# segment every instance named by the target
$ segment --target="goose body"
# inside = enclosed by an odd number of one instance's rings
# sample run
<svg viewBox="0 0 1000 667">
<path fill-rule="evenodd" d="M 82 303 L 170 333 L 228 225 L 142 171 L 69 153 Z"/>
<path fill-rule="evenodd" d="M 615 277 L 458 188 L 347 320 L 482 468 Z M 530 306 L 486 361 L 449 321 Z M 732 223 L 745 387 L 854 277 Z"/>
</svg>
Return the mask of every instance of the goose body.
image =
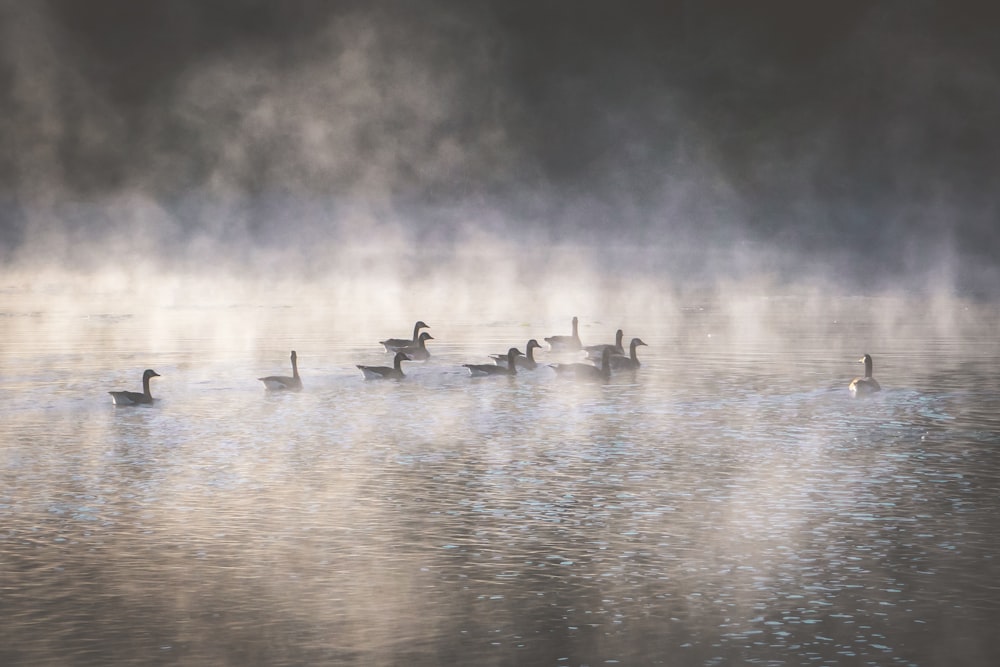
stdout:
<svg viewBox="0 0 1000 667">
<path fill-rule="evenodd" d="M 127 406 L 143 404 L 151 404 L 154 400 L 150 391 L 150 379 L 154 377 L 159 377 L 158 373 L 151 369 L 144 370 L 142 381 L 143 383 L 143 392 L 121 391 L 112 391 L 108 392 L 112 397 L 113 404 L 117 406 Z"/>
<path fill-rule="evenodd" d="M 302 384 L 297 367 L 297 353 L 293 350 L 290 356 L 293 373 L 291 377 L 287 376 L 270 376 L 257 379 L 262 381 L 268 391 L 300 391 L 302 388 Z"/>
<path fill-rule="evenodd" d="M 555 335 L 544 339 L 549 345 L 552 351 L 572 352 L 581 350 L 582 346 L 578 332 L 578 318 L 574 316 L 572 320 L 572 334 L 568 336 L 564 335 Z"/>
<path fill-rule="evenodd" d="M 537 363 L 533 356 L 534 349 L 542 347 L 534 338 L 528 341 L 525 354 L 516 356 L 515 363 L 518 368 L 526 370 L 533 370 L 537 368 Z M 509 360 L 508 354 L 495 354 L 491 356 L 497 366 L 507 367 Z"/>
<path fill-rule="evenodd" d="M 149 391 L 149 381 L 153 378 L 160 377 L 160 374 L 148 367 L 142 374 L 142 393 L 135 391 L 108 391 L 111 396 L 111 402 L 117 405 L 141 405 L 153 402 L 153 396 Z"/>
<path fill-rule="evenodd" d="M 639 368 L 641 365 L 637 357 L 636 350 L 638 346 L 647 346 L 640 338 L 633 338 L 630 343 L 629 352 L 629 357 L 612 355 L 609 360 L 612 369 L 617 370 L 633 370 Z"/>
<path fill-rule="evenodd" d="M 390 338 L 379 342 L 384 346 L 386 352 L 398 352 L 400 349 L 409 347 L 418 344 L 420 329 L 430 327 L 422 321 L 417 321 L 414 326 L 412 339 Z"/>
<path fill-rule="evenodd" d="M 556 372 L 560 376 L 573 378 L 581 380 L 607 380 L 611 375 L 610 367 L 611 349 L 606 349 L 602 351 L 600 367 L 585 363 L 553 364 L 550 365 Z"/>
<path fill-rule="evenodd" d="M 873 376 L 873 364 L 872 359 L 869 354 L 866 354 L 858 361 L 865 364 L 865 376 L 856 378 L 849 383 L 849 392 L 852 397 L 877 392 L 881 390 L 880 386 Z"/>
<path fill-rule="evenodd" d="M 464 364 L 463 366 L 469 369 L 471 376 L 507 375 L 512 376 L 516 374 L 516 369 L 517 365 L 516 360 L 522 353 L 516 348 L 511 347 L 507 354 L 507 361 L 506 365 L 502 366 L 495 364 Z"/>
<path fill-rule="evenodd" d="M 415 343 L 399 348 L 395 352 L 402 352 L 406 354 L 410 360 L 417 361 L 425 360 L 429 358 L 430 354 L 426 347 L 426 340 L 433 340 L 433 338 L 428 332 L 421 332 Z"/>
<path fill-rule="evenodd" d="M 586 346 L 583 348 L 589 360 L 600 361 L 603 349 L 611 349 L 613 355 L 624 355 L 623 340 L 623 329 L 618 329 L 616 333 L 616 339 L 614 344 L 602 344 Z"/>
<path fill-rule="evenodd" d="M 394 379 L 398 380 L 405 377 L 401 367 L 402 361 L 410 360 L 409 356 L 404 352 L 396 352 L 392 367 L 371 366 L 357 365 L 357 368 L 361 370 L 366 380 Z"/>
</svg>

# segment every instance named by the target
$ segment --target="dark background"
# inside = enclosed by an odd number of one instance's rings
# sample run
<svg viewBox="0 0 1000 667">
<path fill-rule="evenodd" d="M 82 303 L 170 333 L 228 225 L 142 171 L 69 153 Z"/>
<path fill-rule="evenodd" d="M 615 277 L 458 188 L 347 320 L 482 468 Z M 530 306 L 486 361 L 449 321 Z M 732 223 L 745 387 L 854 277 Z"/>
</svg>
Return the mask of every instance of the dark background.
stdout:
<svg viewBox="0 0 1000 667">
<path fill-rule="evenodd" d="M 158 255 L 176 257 L 191 252 L 191 239 L 260 248 L 314 247 L 317 239 L 357 240 L 390 228 L 414 245 L 454 241 L 469 234 L 528 235 L 537 243 L 628 244 L 708 252 L 723 248 L 772 253 L 776 270 L 792 276 L 804 266 L 837 273 L 857 289 L 943 280 L 968 293 L 991 293 L 997 280 L 1000 107 L 998 21 L 980 5 L 930 2 L 495 2 L 374 2 L 189 0 L 149 3 L 115 0 L 23 2 L 0 2 L 3 40 L 0 63 L 0 257 L 12 262 L 47 255 L 73 262 L 77 247 L 138 228 L 156 238 Z"/>
</svg>

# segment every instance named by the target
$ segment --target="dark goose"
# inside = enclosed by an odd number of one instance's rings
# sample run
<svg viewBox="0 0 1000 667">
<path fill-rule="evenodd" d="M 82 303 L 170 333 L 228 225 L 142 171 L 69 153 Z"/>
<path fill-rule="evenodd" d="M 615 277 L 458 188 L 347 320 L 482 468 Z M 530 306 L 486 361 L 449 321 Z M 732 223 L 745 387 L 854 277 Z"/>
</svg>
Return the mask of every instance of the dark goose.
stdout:
<svg viewBox="0 0 1000 667">
<path fill-rule="evenodd" d="M 429 358 L 430 354 L 426 347 L 426 340 L 433 340 L 433 338 L 428 332 L 423 332 L 419 334 L 416 342 L 404 347 L 399 348 L 396 352 L 402 352 L 406 353 L 410 360 L 417 361 L 422 361 Z"/>
<path fill-rule="evenodd" d="M 533 353 L 534 349 L 542 347 L 535 339 L 530 339 L 526 345 L 526 354 L 517 356 L 515 361 L 517 368 L 525 370 L 533 370 L 537 368 L 537 363 L 534 358 Z M 508 354 L 495 354 L 491 356 L 496 365 L 506 367 L 508 363 Z"/>
<path fill-rule="evenodd" d="M 302 384 L 297 367 L 297 353 L 293 350 L 290 356 L 292 368 L 292 376 L 272 376 L 257 378 L 263 382 L 268 391 L 300 391 L 302 388 Z"/>
<path fill-rule="evenodd" d="M 143 392 L 121 391 L 110 391 L 114 405 L 119 406 L 126 406 L 144 404 L 151 404 L 154 400 L 150 391 L 150 379 L 154 377 L 159 377 L 158 373 L 151 369 L 144 370 L 142 380 L 143 388 Z"/>
<path fill-rule="evenodd" d="M 507 354 L 507 363 L 504 367 L 496 364 L 463 364 L 464 367 L 468 368 L 472 376 L 506 375 L 511 376 L 516 375 L 516 358 L 522 354 L 517 348 L 511 347 Z"/>
<path fill-rule="evenodd" d="M 404 352 L 396 352 L 392 367 L 374 366 L 357 365 L 357 368 L 361 370 L 366 380 L 395 379 L 399 380 L 405 377 L 401 367 L 402 361 L 410 360 L 409 356 Z"/>
<path fill-rule="evenodd" d="M 613 354 L 624 355 L 623 340 L 623 329 L 618 329 L 616 335 L 614 344 L 602 344 L 586 346 L 583 348 L 589 360 L 600 361 L 603 349 L 610 348 Z"/>
<path fill-rule="evenodd" d="M 605 380 L 611 377 L 610 367 L 611 349 L 605 349 L 602 353 L 601 363 L 600 367 L 585 363 L 553 364 L 550 365 L 558 375 L 583 380 Z"/>
<path fill-rule="evenodd" d="M 629 357 L 614 355 L 610 358 L 610 362 L 612 370 L 633 370 L 639 368 L 641 365 L 637 357 L 637 346 L 647 346 L 640 338 L 633 338 L 630 343 L 629 352 Z"/>
<path fill-rule="evenodd" d="M 386 352 L 397 352 L 402 348 L 409 347 L 418 344 L 419 337 L 419 333 L 422 328 L 429 328 L 429 326 L 421 320 L 416 322 L 413 329 L 413 334 L 411 339 L 390 338 L 379 342 L 384 346 Z"/>
<path fill-rule="evenodd" d="M 564 352 L 579 351 L 582 347 L 581 341 L 578 332 L 578 318 L 574 316 L 572 319 L 572 333 L 570 336 L 562 335 L 557 335 L 543 338 L 549 344 L 552 351 Z"/>
<path fill-rule="evenodd" d="M 873 393 L 881 390 L 879 383 L 873 378 L 873 364 L 871 356 L 867 353 L 858 361 L 865 364 L 865 376 L 853 379 L 849 385 L 849 392 L 852 397 Z"/>
</svg>

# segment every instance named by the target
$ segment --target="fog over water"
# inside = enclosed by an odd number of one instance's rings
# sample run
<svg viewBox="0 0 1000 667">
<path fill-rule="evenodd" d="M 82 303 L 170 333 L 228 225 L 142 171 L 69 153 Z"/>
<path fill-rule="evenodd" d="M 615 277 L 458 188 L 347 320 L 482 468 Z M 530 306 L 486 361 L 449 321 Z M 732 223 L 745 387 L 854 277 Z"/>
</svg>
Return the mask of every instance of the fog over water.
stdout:
<svg viewBox="0 0 1000 667">
<path fill-rule="evenodd" d="M 997 281 L 996 185 L 998 48 L 976 14 L 931 3 L 853 3 L 823 10 L 776 2 L 751 10 L 738 3 L 639 3 L 624 11 L 595 4 L 439 3 L 417 9 L 394 3 L 171 3 L 167 6 L 58 2 L 4 3 L 0 134 L 4 144 L 0 250 L 7 266 L 32 270 L 38 262 L 87 270 L 115 264 L 192 272 L 203 268 L 328 274 L 359 247 L 401 255 L 404 267 L 419 273 L 445 260 L 504 238 L 541 248 L 584 245 L 597 269 L 646 270 L 675 282 L 691 279 L 713 282 L 718 272 L 828 281 L 850 289 L 939 288 L 991 292 Z"/>
<path fill-rule="evenodd" d="M 987 13 L 934 2 L 659 2 L 257 1 L 0 0 L 0 567 L 0 664 L 364 664 L 821 664 L 994 665 L 1000 492 L 1000 224 L 1000 49 Z M 561 381 L 547 365 L 582 360 L 541 346 L 538 369 L 509 378 L 471 378 L 463 366 L 569 329 L 576 315 L 585 345 L 641 336 L 640 368 L 594 384 Z M 405 363 L 402 382 L 365 382 L 355 365 L 391 365 L 378 340 L 408 334 L 417 319 L 431 324 L 430 360 Z M 144 368 L 155 368 L 154 405 L 115 409 L 107 391 L 139 388 Z M 846 387 L 870 352 L 883 390 L 869 400 L 850 401 Z M 269 395 L 257 378 L 286 372 L 296 349 L 303 393 Z"/>
</svg>

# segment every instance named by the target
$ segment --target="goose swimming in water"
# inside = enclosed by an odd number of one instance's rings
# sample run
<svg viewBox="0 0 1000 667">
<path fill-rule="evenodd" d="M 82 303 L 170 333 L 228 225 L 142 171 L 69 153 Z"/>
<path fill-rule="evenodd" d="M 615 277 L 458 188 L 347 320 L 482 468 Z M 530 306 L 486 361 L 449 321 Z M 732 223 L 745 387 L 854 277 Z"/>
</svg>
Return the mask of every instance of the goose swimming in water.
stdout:
<svg viewBox="0 0 1000 667">
<path fill-rule="evenodd" d="M 517 348 L 511 347 L 507 354 L 507 363 L 503 366 L 495 364 L 463 364 L 464 367 L 468 368 L 472 376 L 503 375 L 507 375 L 512 376 L 516 374 L 517 358 L 523 354 Z"/>
<path fill-rule="evenodd" d="M 526 354 L 517 356 L 515 363 L 518 368 L 526 370 L 532 370 L 536 369 L 538 365 L 533 356 L 534 349 L 540 349 L 541 345 L 534 339 L 527 341 L 526 350 Z M 491 356 L 497 366 L 507 367 L 508 362 L 508 354 L 495 354 Z"/>
<path fill-rule="evenodd" d="M 429 358 L 430 354 L 426 347 L 426 341 L 435 339 L 427 332 L 423 332 L 419 334 L 416 342 L 404 347 L 400 347 L 395 351 L 406 353 L 411 361 L 422 361 Z"/>
<path fill-rule="evenodd" d="M 302 388 L 302 384 L 297 367 L 297 353 L 293 350 L 290 356 L 293 374 L 291 377 L 285 376 L 270 376 L 257 379 L 262 381 L 268 391 L 300 391 Z"/>
<path fill-rule="evenodd" d="M 160 375 L 152 369 L 146 369 L 143 374 L 143 393 L 128 391 L 112 391 L 108 392 L 112 397 L 113 404 L 117 406 L 126 406 L 142 404 L 151 404 L 154 400 L 150 391 L 150 379 L 154 377 L 159 377 Z"/>
<path fill-rule="evenodd" d="M 543 338 L 549 344 L 552 351 L 559 351 L 564 352 L 579 351 L 582 347 L 581 341 L 578 332 L 578 318 L 574 316 L 572 319 L 572 332 L 571 336 L 559 335 Z"/>
<path fill-rule="evenodd" d="M 605 348 L 610 348 L 613 355 L 624 355 L 623 338 L 624 334 L 622 329 L 618 329 L 616 335 L 614 344 L 602 344 L 586 346 L 583 348 L 589 360 L 600 361 L 602 353 Z"/>
<path fill-rule="evenodd" d="M 394 379 L 399 380 L 405 377 L 401 367 L 401 362 L 410 360 L 409 356 L 404 352 L 396 352 L 392 367 L 371 366 L 357 365 L 357 368 L 361 370 L 366 380 Z"/>
<path fill-rule="evenodd" d="M 609 361 L 613 370 L 633 370 L 639 368 L 641 364 L 637 358 L 636 349 L 639 346 L 647 346 L 641 339 L 636 337 L 631 340 L 630 344 L 628 357 L 615 355 L 611 356 Z"/>
<path fill-rule="evenodd" d="M 849 392 L 852 397 L 877 392 L 881 390 L 879 383 L 873 378 L 873 363 L 870 354 L 866 354 L 858 361 L 865 364 L 865 373 L 864 377 L 859 377 L 852 380 L 849 386 Z"/>
<path fill-rule="evenodd" d="M 390 338 L 379 342 L 384 346 L 386 352 L 397 352 L 402 348 L 410 347 L 418 344 L 419 337 L 419 333 L 422 328 L 430 328 L 427 324 L 422 321 L 417 321 L 414 326 L 412 339 Z"/>
<path fill-rule="evenodd" d="M 606 380 L 610 378 L 611 372 L 610 367 L 611 349 L 605 349 L 602 353 L 600 367 L 584 363 L 554 364 L 549 365 L 561 376 L 570 377 L 582 380 Z"/>
</svg>

